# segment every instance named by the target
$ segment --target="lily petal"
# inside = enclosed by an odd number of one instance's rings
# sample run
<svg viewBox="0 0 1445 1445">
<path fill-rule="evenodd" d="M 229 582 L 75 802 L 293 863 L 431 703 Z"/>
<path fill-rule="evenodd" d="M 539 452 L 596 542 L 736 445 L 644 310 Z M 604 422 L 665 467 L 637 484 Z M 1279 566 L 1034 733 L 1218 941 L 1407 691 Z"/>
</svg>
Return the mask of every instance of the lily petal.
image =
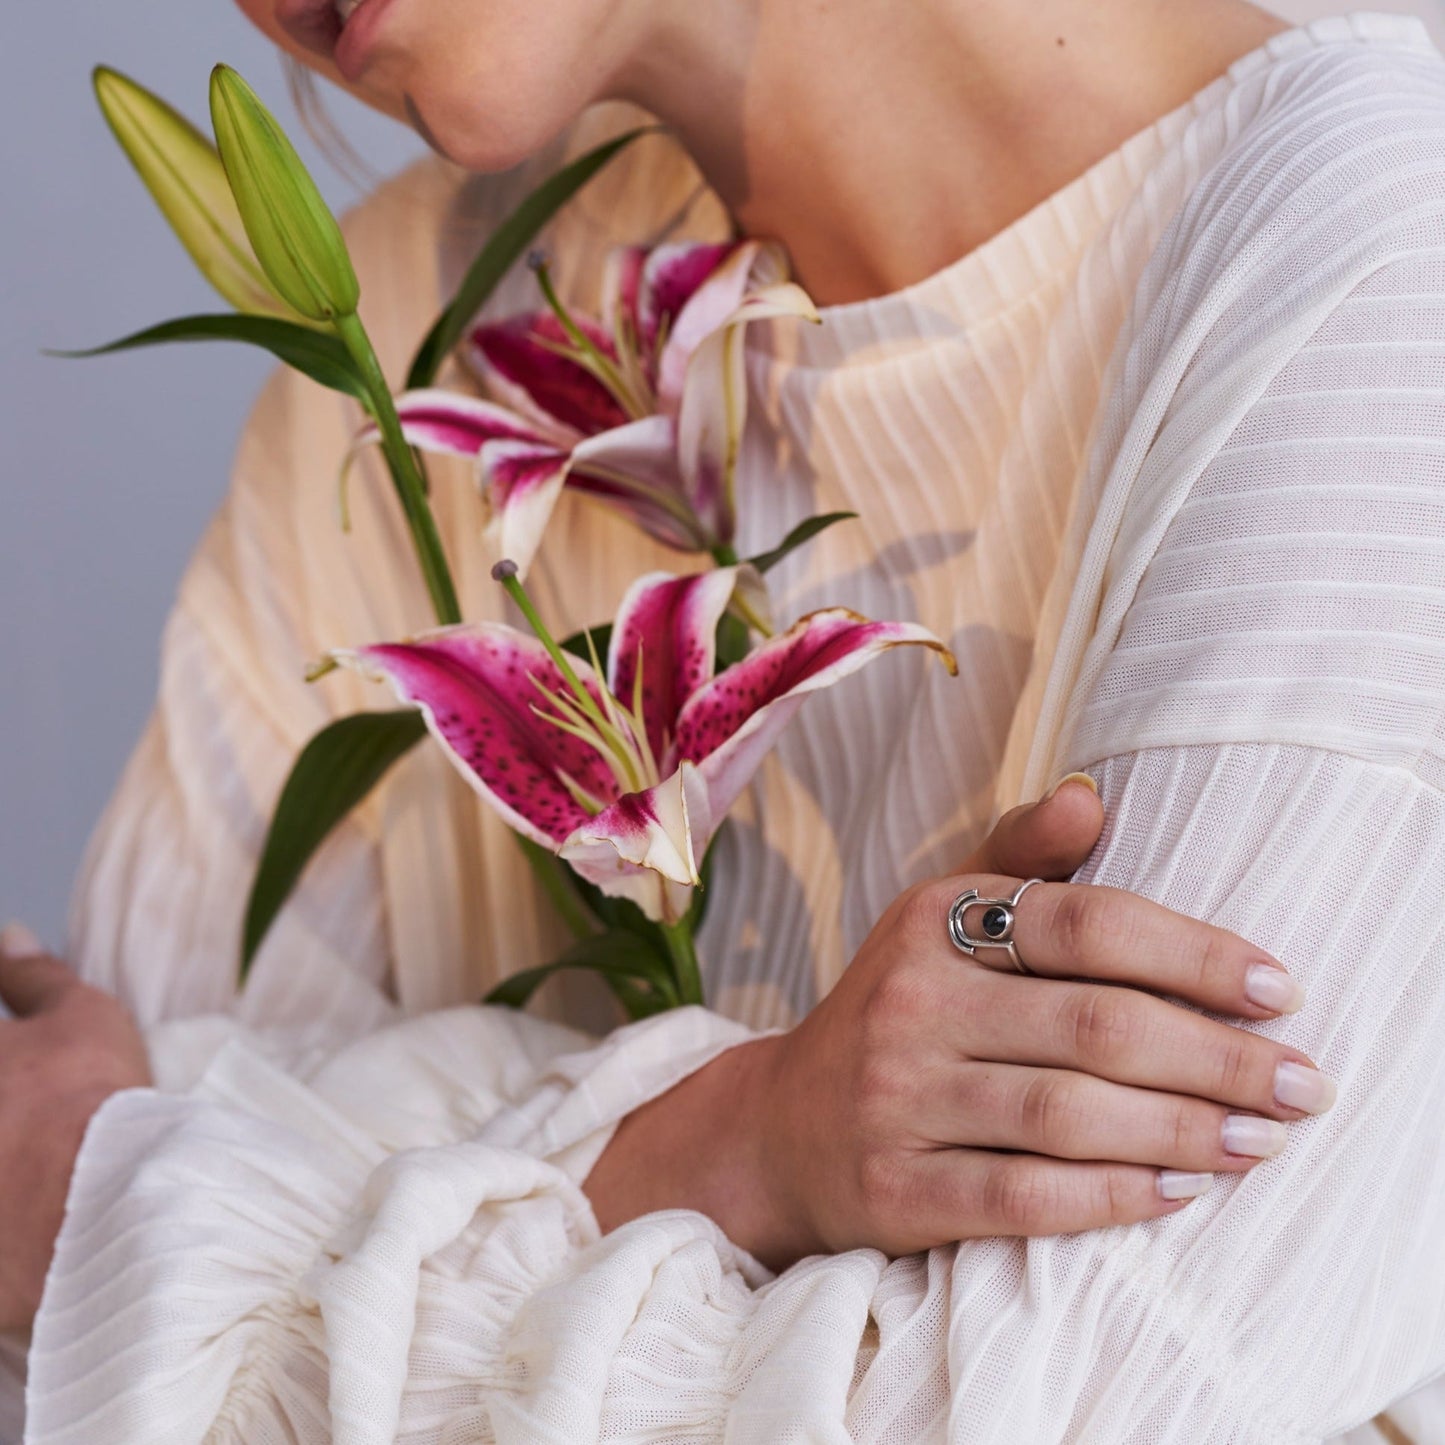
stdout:
<svg viewBox="0 0 1445 1445">
<path fill-rule="evenodd" d="M 674 760 L 696 763 L 708 786 L 710 813 L 717 817 L 724 816 L 808 694 L 830 686 L 857 671 L 889 649 L 917 644 L 937 651 L 950 673 L 957 674 L 957 664 L 949 650 L 928 630 L 914 623 L 873 621 L 839 607 L 810 614 L 720 674 L 690 699 L 679 717 L 672 757 L 663 766 L 675 766 Z"/>
<path fill-rule="evenodd" d="M 631 705 L 640 666 L 642 676 L 641 703 L 648 739 L 655 758 L 664 758 L 685 701 L 713 679 L 716 629 L 731 600 L 740 569 L 730 566 L 683 578 L 660 572 L 642 577 L 630 587 L 621 604 L 614 623 L 608 665 L 610 690 L 626 707 Z"/>
<path fill-rule="evenodd" d="M 705 338 L 726 324 L 755 286 L 755 272 L 760 264 L 770 276 L 775 265 L 774 249 L 756 241 L 721 247 L 659 247 L 653 254 L 657 259 L 645 279 L 640 306 L 668 316 L 668 335 L 657 365 L 657 390 L 661 404 L 675 414 L 681 400 L 689 359 Z M 671 256 L 668 252 L 698 252 L 695 260 L 691 255 Z M 664 314 L 661 307 L 672 302 L 672 311 Z M 649 295 L 648 279 L 657 297 Z"/>
<path fill-rule="evenodd" d="M 538 716 L 537 708 L 547 706 L 537 687 L 564 694 L 567 686 L 540 642 L 501 624 L 483 623 L 439 629 L 407 643 L 384 644 L 332 652 L 334 660 L 391 685 L 398 698 L 421 708 L 428 727 L 461 775 L 516 831 L 545 847 L 556 848 L 590 817 L 563 781 L 564 775 L 596 798 L 609 800 L 617 797 L 617 785 L 610 770 L 592 747 Z M 573 664 L 584 687 L 600 698 L 596 677 L 581 660 Z"/>
<path fill-rule="evenodd" d="M 526 419 L 505 407 L 481 399 L 439 389 L 423 389 L 402 394 L 394 400 L 406 441 L 419 449 L 476 458 L 488 442 L 504 440 L 551 446 L 553 450 L 566 449 L 559 439 L 530 425 Z M 360 433 L 356 445 L 374 444 L 381 438 L 374 424 Z"/>
<path fill-rule="evenodd" d="M 676 922 L 688 909 L 692 889 L 700 883 L 697 862 L 714 830 L 705 787 L 697 770 L 686 763 L 659 785 L 644 792 L 624 795 L 604 811 L 583 823 L 557 851 L 579 874 L 609 896 L 629 897 L 654 921 Z"/>
<path fill-rule="evenodd" d="M 606 501 L 664 545 L 691 552 L 708 550 L 714 543 L 685 504 L 678 467 L 675 423 L 667 417 L 651 416 L 582 441 L 573 449 L 569 486 Z"/>
<path fill-rule="evenodd" d="M 492 508 L 487 532 L 498 555 L 516 561 L 521 576 L 526 574 L 567 476 L 568 445 L 532 428 L 522 417 L 494 403 L 437 389 L 424 389 L 403 394 L 395 402 L 405 441 L 423 450 L 470 458 L 475 462 L 478 481 Z M 342 467 L 342 518 L 347 516 L 346 481 L 358 451 L 381 440 L 379 428 L 372 422 L 357 435 Z"/>
<path fill-rule="evenodd" d="M 792 316 L 817 322 L 821 319 L 809 296 L 793 283 L 783 283 L 750 295 L 733 311 L 726 324 L 705 337 L 690 356 L 683 385 L 678 425 L 678 457 L 690 508 L 719 539 L 730 542 L 735 529 L 734 486 L 738 453 L 746 419 L 747 397 L 743 342 L 747 325 L 754 321 Z"/>
<path fill-rule="evenodd" d="M 548 419 L 585 436 L 622 425 L 630 418 L 611 392 L 585 368 L 555 349 L 572 345 L 559 319 L 550 312 L 537 312 L 474 328 L 467 344 L 468 357 L 490 384 L 507 386 L 509 402 L 521 394 L 529 411 L 535 411 L 544 425 Z M 616 350 L 611 336 L 594 322 L 578 315 L 573 321 L 607 360 L 616 361 Z"/>
<path fill-rule="evenodd" d="M 670 365 L 677 385 L 667 394 L 676 399 L 687 356 L 700 339 L 727 318 L 746 293 L 753 262 L 760 248 L 757 242 L 738 243 L 678 243 L 659 245 L 646 253 L 636 301 L 636 326 L 639 340 L 649 355 L 665 335 L 665 348 L 658 367 L 659 380 L 667 374 L 663 366 Z"/>
<path fill-rule="evenodd" d="M 569 460 L 567 454 L 546 443 L 499 439 L 485 443 L 478 457 L 478 477 L 492 510 L 486 535 L 498 559 L 507 558 L 516 564 L 519 576 L 525 579 L 568 477 Z"/>
</svg>

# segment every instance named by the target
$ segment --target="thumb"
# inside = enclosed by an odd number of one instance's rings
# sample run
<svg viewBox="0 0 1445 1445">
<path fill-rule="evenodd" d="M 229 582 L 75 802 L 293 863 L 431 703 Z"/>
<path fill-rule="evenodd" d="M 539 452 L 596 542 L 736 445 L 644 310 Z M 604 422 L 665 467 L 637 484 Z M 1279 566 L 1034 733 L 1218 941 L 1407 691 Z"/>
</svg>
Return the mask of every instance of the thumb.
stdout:
<svg viewBox="0 0 1445 1445">
<path fill-rule="evenodd" d="M 38 938 L 24 924 L 12 923 L 0 931 L 0 1001 L 16 1015 L 22 1017 L 46 1011 L 56 1003 L 63 994 L 76 984 L 75 975 L 63 962 L 46 954 Z"/>
<path fill-rule="evenodd" d="M 1086 861 L 1102 830 L 1105 813 L 1093 779 L 1082 772 L 1066 776 L 1043 800 L 1015 808 L 1001 818 L 985 841 L 964 862 L 958 871 L 965 873 L 989 873 L 1018 878 L 1068 879 Z"/>
</svg>

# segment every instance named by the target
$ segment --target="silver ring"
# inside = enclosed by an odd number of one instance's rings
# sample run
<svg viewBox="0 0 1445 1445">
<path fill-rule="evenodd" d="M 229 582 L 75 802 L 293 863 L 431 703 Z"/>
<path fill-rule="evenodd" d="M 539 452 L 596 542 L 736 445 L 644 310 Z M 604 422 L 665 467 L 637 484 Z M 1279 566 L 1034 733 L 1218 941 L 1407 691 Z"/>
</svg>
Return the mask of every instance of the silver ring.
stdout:
<svg viewBox="0 0 1445 1445">
<path fill-rule="evenodd" d="M 1014 969 L 1021 974 L 1035 976 L 1019 955 L 1014 940 L 1016 909 L 1024 893 L 1042 880 L 1033 878 L 1023 881 L 1011 897 L 1004 899 L 982 897 L 976 889 L 967 890 L 954 900 L 948 915 L 948 933 L 953 945 L 970 957 L 975 957 L 979 949 L 994 948 L 1006 951 Z M 985 936 L 973 937 L 965 927 L 966 912 L 973 907 L 986 909 L 981 923 Z"/>
</svg>

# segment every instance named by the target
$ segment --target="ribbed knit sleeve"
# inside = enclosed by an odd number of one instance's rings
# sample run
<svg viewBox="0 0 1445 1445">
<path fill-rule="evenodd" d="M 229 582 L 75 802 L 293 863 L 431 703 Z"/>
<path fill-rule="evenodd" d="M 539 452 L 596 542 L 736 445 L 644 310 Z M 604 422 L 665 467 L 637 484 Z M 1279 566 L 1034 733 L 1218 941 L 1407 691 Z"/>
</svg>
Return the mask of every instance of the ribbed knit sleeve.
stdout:
<svg viewBox="0 0 1445 1445">
<path fill-rule="evenodd" d="M 950 1353 L 954 1437 L 977 1441 L 1313 1441 L 1354 1425 L 1445 1368 L 1445 879 L 1445 404 L 1440 387 L 1445 344 L 1445 230 L 1437 223 L 1368 274 L 1270 376 L 1236 425 L 1200 462 L 1166 420 L 1140 475 L 1154 480 L 1120 530 L 1098 615 L 1121 620 L 1072 704 L 1066 763 L 1095 771 L 1108 812 L 1107 838 L 1083 878 L 1128 889 L 1242 933 L 1277 954 L 1311 989 L 1303 1012 L 1266 1030 L 1306 1051 L 1341 1082 L 1340 1101 L 1328 1116 L 1293 1127 L 1285 1154 L 1160 1223 L 1118 1234 L 1028 1244 L 964 1247 L 955 1266 Z M 1250 322 L 1226 312 L 1170 407 L 1170 417 L 1207 410 Z M 1149 539 L 1175 476 L 1198 469 Z"/>
<path fill-rule="evenodd" d="M 1314 1442 L 1357 1424 L 1445 1369 L 1445 1050 L 1445 796 L 1406 771 L 1302 746 L 1231 744 L 1156 749 L 1108 760 L 1095 769 L 1109 814 L 1108 834 L 1086 875 L 1237 930 L 1274 952 L 1310 989 L 1303 1011 L 1261 1030 L 1309 1053 L 1342 1087 L 1330 1114 L 1292 1127 L 1286 1152 L 1237 1180 L 1225 1179 L 1177 1216 L 1137 1228 L 1031 1242 L 964 1245 L 954 1261 L 948 1341 L 953 1439 L 998 1445 L 1024 1440 L 1132 1445 Z"/>
</svg>

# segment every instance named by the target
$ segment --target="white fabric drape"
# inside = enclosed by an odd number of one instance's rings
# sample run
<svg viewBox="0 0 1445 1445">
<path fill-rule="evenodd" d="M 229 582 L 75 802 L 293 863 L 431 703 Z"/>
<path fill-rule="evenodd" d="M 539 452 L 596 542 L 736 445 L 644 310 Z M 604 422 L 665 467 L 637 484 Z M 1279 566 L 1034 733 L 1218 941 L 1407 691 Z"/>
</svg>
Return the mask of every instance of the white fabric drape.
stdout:
<svg viewBox="0 0 1445 1445">
<path fill-rule="evenodd" d="M 163 1087 L 112 1099 L 89 1131 L 30 1356 L 30 1441 L 719 1440 L 1313 1442 L 1348 1428 L 1445 1369 L 1445 797 L 1445 67 L 1414 24 L 1359 17 L 1289 33 L 931 288 L 831 317 L 830 336 L 752 358 L 760 414 L 749 447 L 775 446 L 780 505 L 903 470 L 925 452 L 976 458 L 977 473 L 925 467 L 916 484 L 937 548 L 907 530 L 834 543 L 787 594 L 849 587 L 866 609 L 888 596 L 955 632 L 976 690 L 960 740 L 957 698 L 902 673 L 818 712 L 759 786 L 731 875 L 746 882 L 802 826 L 824 864 L 789 876 L 808 906 L 774 895 L 761 939 L 727 918 L 707 940 L 743 1023 L 783 1023 L 811 990 L 764 966 L 770 936 L 806 941 L 816 989 L 847 959 L 851 844 L 879 748 L 892 759 L 877 866 L 916 876 L 939 867 L 989 812 L 1077 765 L 1099 777 L 1110 827 L 1086 874 L 1248 933 L 1311 986 L 1307 1009 L 1270 1030 L 1312 1054 L 1343 1086 L 1332 1114 L 1293 1128 L 1287 1153 L 1153 1225 L 1059 1239 L 975 1242 L 891 1263 L 867 1250 L 805 1263 L 772 1280 L 698 1215 L 654 1215 L 600 1240 L 579 1186 L 618 1118 L 747 1033 L 741 1024 L 695 1009 L 593 1041 L 552 1024 L 470 1007 L 373 1030 L 399 1013 L 454 1000 L 547 945 L 545 915 L 517 890 L 509 853 L 431 758 L 352 823 L 271 945 L 238 1017 L 183 1018 L 226 1010 L 236 899 L 288 752 L 327 714 L 369 701 L 350 678 L 325 699 L 277 682 L 275 660 L 421 611 L 386 501 L 368 490 L 350 543 L 335 541 L 324 487 L 274 491 L 304 446 L 335 453 L 346 414 L 293 382 L 275 384 L 242 452 L 240 486 L 191 575 L 168 637 L 164 705 L 93 852 L 80 940 L 87 969 L 118 984 L 149 1021 Z M 552 545 L 570 571 L 556 603 L 591 608 L 646 551 L 612 523 L 566 516 Z M 437 488 L 472 616 L 492 610 L 470 498 Z M 393 194 L 355 229 L 382 274 L 412 260 Z M 906 525 L 911 498 L 887 495 L 875 526 Z M 988 759 L 962 805 L 964 743 Z M 416 333 L 398 299 L 394 345 Z"/>
</svg>

